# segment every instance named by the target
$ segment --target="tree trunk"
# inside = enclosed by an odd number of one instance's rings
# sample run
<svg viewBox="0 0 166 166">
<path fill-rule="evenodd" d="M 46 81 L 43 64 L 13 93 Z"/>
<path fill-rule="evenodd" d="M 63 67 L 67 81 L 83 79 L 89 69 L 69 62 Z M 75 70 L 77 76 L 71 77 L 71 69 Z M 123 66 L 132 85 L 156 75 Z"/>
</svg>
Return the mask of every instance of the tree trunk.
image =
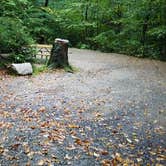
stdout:
<svg viewBox="0 0 166 166">
<path fill-rule="evenodd" d="M 166 60 L 166 38 L 163 38 L 161 44 L 162 49 L 161 52 L 161 58 L 162 60 Z"/>
<path fill-rule="evenodd" d="M 143 21 L 142 34 L 142 40 L 143 50 L 142 55 L 144 58 L 145 54 L 146 48 L 145 48 L 147 40 L 146 35 L 147 37 L 148 23 L 150 16 L 148 16 L 150 15 L 146 16 L 144 22 Z"/>
<path fill-rule="evenodd" d="M 89 5 L 89 0 L 87 0 L 85 10 L 85 17 L 84 15 L 85 19 L 86 23 L 88 21 L 88 17 L 89 7 L 90 3 Z M 88 29 L 86 25 L 85 28 L 85 36 L 88 36 Z"/>
<path fill-rule="evenodd" d="M 69 41 L 68 40 L 60 39 L 55 39 L 55 41 L 53 45 L 53 47 L 51 51 L 51 55 L 49 60 L 48 62 L 48 66 L 52 67 L 53 68 L 63 68 L 67 66 L 69 66 L 68 57 L 68 45 Z"/>
<path fill-rule="evenodd" d="M 43 6 L 48 7 L 49 1 L 50 0 L 45 0 L 45 5 Z"/>
</svg>

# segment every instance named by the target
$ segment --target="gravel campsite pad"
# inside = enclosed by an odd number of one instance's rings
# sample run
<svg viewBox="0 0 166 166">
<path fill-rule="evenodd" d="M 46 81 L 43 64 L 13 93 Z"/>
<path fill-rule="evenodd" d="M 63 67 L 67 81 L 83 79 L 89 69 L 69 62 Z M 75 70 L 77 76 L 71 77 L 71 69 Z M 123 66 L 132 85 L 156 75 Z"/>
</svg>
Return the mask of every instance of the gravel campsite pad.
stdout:
<svg viewBox="0 0 166 166">
<path fill-rule="evenodd" d="M 153 165 L 160 166 L 166 164 L 166 135 L 165 130 L 166 118 L 166 63 L 154 60 L 140 59 L 122 55 L 102 53 L 95 51 L 73 49 L 69 49 L 69 59 L 72 65 L 80 70 L 75 73 L 67 73 L 61 70 L 44 72 L 34 76 L 12 76 L 1 72 L 0 77 L 0 165 L 5 166 L 28 166 L 47 165 L 51 166 L 55 165 L 92 166 L 96 166 L 100 165 L 104 166 L 127 165 Z"/>
</svg>

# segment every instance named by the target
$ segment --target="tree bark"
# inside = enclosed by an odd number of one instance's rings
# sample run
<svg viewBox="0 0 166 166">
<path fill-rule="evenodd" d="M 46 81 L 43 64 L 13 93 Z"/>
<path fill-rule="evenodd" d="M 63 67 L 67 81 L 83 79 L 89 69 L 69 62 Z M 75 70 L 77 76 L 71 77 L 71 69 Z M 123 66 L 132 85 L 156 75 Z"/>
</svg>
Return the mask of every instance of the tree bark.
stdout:
<svg viewBox="0 0 166 166">
<path fill-rule="evenodd" d="M 60 39 L 55 39 L 55 41 L 52 48 L 51 53 L 51 54 L 50 58 L 48 62 L 48 66 L 52 67 L 53 68 L 63 68 L 69 66 L 68 57 L 68 45 L 69 41 L 68 40 Z"/>
<path fill-rule="evenodd" d="M 49 0 L 45 0 L 45 5 L 43 6 L 47 7 L 49 3 Z"/>
</svg>

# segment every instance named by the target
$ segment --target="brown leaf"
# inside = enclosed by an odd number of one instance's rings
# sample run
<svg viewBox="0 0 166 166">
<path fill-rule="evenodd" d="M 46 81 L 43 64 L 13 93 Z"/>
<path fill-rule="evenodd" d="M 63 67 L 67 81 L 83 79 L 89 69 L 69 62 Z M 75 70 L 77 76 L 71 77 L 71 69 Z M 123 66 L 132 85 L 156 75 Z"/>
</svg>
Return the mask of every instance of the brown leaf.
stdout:
<svg viewBox="0 0 166 166">
<path fill-rule="evenodd" d="M 30 126 L 31 129 L 35 129 L 37 127 L 35 126 Z"/>
<path fill-rule="evenodd" d="M 71 128 L 78 128 L 80 127 L 74 124 L 69 124 L 68 127 Z"/>
<path fill-rule="evenodd" d="M 28 164 L 27 162 L 25 166 L 31 166 L 31 163 L 29 161 Z"/>
<path fill-rule="evenodd" d="M 0 147 L 0 154 L 2 154 L 4 152 L 4 148 L 2 147 Z"/>
<path fill-rule="evenodd" d="M 78 138 L 76 138 L 75 143 L 81 146 L 89 146 L 90 145 L 90 141 L 88 140 L 82 140 Z"/>
<path fill-rule="evenodd" d="M 44 111 L 45 113 L 46 109 L 43 105 L 43 107 L 41 107 L 38 111 L 43 113 Z"/>
<path fill-rule="evenodd" d="M 75 143 L 81 146 L 82 146 L 82 142 L 81 139 L 77 138 L 76 137 Z"/>
<path fill-rule="evenodd" d="M 105 159 L 101 161 L 102 166 L 111 166 L 111 161 L 106 159 Z"/>
<path fill-rule="evenodd" d="M 110 153 L 107 151 L 103 151 L 105 150 L 101 151 L 101 154 L 104 155 L 108 155 Z"/>
<path fill-rule="evenodd" d="M 13 150 L 17 150 L 20 145 L 20 143 L 16 143 L 16 144 L 11 145 L 11 147 Z"/>
<path fill-rule="evenodd" d="M 116 161 L 120 162 L 124 161 L 123 160 L 121 156 L 119 153 L 116 153 L 115 156 Z"/>
<path fill-rule="evenodd" d="M 115 130 L 112 130 L 113 135 L 114 134 L 117 134 L 118 132 L 118 131 L 114 129 Z"/>
</svg>

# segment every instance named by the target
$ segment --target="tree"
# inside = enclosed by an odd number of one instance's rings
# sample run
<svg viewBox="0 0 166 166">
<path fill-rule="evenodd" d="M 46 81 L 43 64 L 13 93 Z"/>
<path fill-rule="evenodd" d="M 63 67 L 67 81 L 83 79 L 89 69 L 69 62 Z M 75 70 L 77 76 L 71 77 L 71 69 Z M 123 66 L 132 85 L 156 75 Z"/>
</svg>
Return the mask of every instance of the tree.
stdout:
<svg viewBox="0 0 166 166">
<path fill-rule="evenodd" d="M 26 45 L 34 40 L 38 43 L 45 43 L 52 44 L 55 38 L 65 38 L 70 40 L 72 46 L 82 48 L 89 48 L 98 49 L 104 51 L 124 53 L 137 56 L 157 58 L 162 59 L 166 59 L 166 7 L 164 0 L 143 0 L 137 1 L 133 0 L 129 1 L 125 0 L 80 0 L 82 1 L 74 0 L 65 0 L 63 1 L 59 0 L 55 1 L 51 0 L 38 0 L 34 1 L 20 0 L 2 0 L 0 7 L 0 33 L 1 53 L 8 50 L 16 53 L 20 51 L 20 45 Z M 13 27 L 19 27 L 20 31 Z M 9 30 L 8 34 L 5 30 Z"/>
<path fill-rule="evenodd" d="M 31 49 L 25 51 L 25 47 L 32 44 L 34 42 L 28 31 L 27 27 L 24 24 L 24 19 L 23 19 L 27 14 L 28 9 L 31 5 L 31 3 L 27 1 L 10 0 L 5 1 L 3 0 L 1 6 L 0 5 L 1 10 L 0 19 L 0 52 L 3 53 L 11 53 L 11 55 L 10 60 L 13 61 L 17 62 L 26 61 L 31 61 L 32 59 Z"/>
<path fill-rule="evenodd" d="M 48 7 L 49 1 L 50 0 L 45 0 L 45 5 L 43 6 Z"/>
</svg>

